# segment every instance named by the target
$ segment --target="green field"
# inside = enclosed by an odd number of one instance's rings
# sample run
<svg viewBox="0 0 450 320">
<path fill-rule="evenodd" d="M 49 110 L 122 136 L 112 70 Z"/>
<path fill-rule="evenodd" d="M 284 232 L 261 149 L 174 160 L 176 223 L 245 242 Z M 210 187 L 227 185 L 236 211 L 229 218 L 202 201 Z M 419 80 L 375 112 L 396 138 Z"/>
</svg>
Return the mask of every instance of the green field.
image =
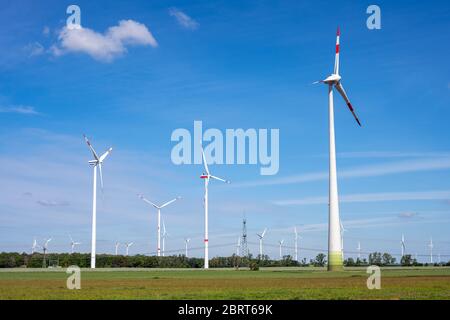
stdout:
<svg viewBox="0 0 450 320">
<path fill-rule="evenodd" d="M 366 286 L 367 275 L 364 268 L 352 268 L 342 272 L 330 273 L 318 268 L 280 268 L 262 269 L 258 271 L 219 269 L 201 270 L 195 269 L 98 269 L 94 271 L 87 269 L 81 271 L 81 290 L 67 290 L 66 285 L 67 275 L 64 270 L 20 269 L 0 269 L 0 299 L 176 299 L 450 299 L 450 268 L 382 268 L 381 290 L 368 290 Z"/>
</svg>

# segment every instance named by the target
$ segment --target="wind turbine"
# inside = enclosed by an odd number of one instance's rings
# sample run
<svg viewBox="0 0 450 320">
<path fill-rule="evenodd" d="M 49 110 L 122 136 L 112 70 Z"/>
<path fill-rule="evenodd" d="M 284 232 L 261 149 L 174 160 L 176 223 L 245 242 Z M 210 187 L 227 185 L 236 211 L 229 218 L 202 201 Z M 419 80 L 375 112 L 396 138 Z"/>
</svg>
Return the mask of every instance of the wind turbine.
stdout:
<svg viewBox="0 0 450 320">
<path fill-rule="evenodd" d="M 257 234 L 257 235 L 259 238 L 259 249 L 260 259 L 263 259 L 263 239 L 267 231 L 267 228 L 265 228 L 263 232 L 261 234 Z"/>
<path fill-rule="evenodd" d="M 342 223 L 342 221 L 340 221 L 341 234 L 341 238 L 342 252 L 342 260 L 344 260 L 344 233 L 348 231 L 349 230 L 345 229 Z"/>
<path fill-rule="evenodd" d="M 97 181 L 97 166 L 99 169 L 99 174 L 100 178 L 101 188 L 103 191 L 103 185 L 102 166 L 103 162 L 107 156 L 112 152 L 112 148 L 110 148 L 103 154 L 99 157 L 88 139 L 84 134 L 84 138 L 86 142 L 94 157 L 94 160 L 90 160 L 89 163 L 93 168 L 93 198 L 92 221 L 92 232 L 91 255 L 91 268 L 95 268 L 96 262 L 96 203 Z"/>
<path fill-rule="evenodd" d="M 118 243 L 117 241 L 115 244 L 115 254 L 117 257 L 118 253 L 118 249 L 120 245 L 119 241 Z"/>
<path fill-rule="evenodd" d="M 165 240 L 168 235 L 168 233 L 166 231 L 164 220 L 163 221 L 163 226 L 162 243 L 162 256 L 165 256 Z"/>
<path fill-rule="evenodd" d="M 405 239 L 403 234 L 402 233 L 401 243 L 400 241 L 401 245 L 401 257 L 403 257 L 405 253 Z"/>
<path fill-rule="evenodd" d="M 74 253 L 74 249 L 76 245 L 80 245 L 82 243 L 80 242 L 75 242 L 71 236 L 72 235 L 69 235 L 71 242 L 71 251 L 72 255 Z"/>
<path fill-rule="evenodd" d="M 430 237 L 430 242 L 428 246 L 429 246 L 430 250 L 430 262 L 432 265 L 433 261 L 433 246 L 434 248 L 432 237 Z"/>
<path fill-rule="evenodd" d="M 296 226 L 294 227 L 295 241 L 295 261 L 298 261 L 298 239 L 302 239 L 302 237 L 298 235 L 298 232 Z"/>
<path fill-rule="evenodd" d="M 133 242 L 129 243 L 125 243 L 126 249 L 126 256 L 130 255 L 129 254 L 129 247 L 130 247 L 135 243 Z"/>
<path fill-rule="evenodd" d="M 334 70 L 329 77 L 315 83 L 325 83 L 328 87 L 329 113 L 329 192 L 329 226 L 328 249 L 328 271 L 341 270 L 343 266 L 342 251 L 342 246 L 340 236 L 340 232 L 339 223 L 340 219 L 339 214 L 339 207 L 336 165 L 335 133 L 334 126 L 334 115 L 333 92 L 333 86 L 341 94 L 359 126 L 362 126 L 355 112 L 341 83 L 341 77 L 339 74 L 339 52 L 340 46 L 339 42 L 340 34 L 340 28 L 337 29 L 336 50 Z"/>
<path fill-rule="evenodd" d="M 204 246 L 204 268 L 207 269 L 209 268 L 209 252 L 208 247 L 209 243 L 208 226 L 208 188 L 210 179 L 212 179 L 227 183 L 228 183 L 229 185 L 230 181 L 220 178 L 211 174 L 208 167 L 204 151 L 201 145 L 202 157 L 205 172 L 199 177 L 204 180 L 205 191 L 204 198 L 205 225 Z"/>
<path fill-rule="evenodd" d="M 241 242 L 241 238 L 239 235 L 236 248 L 236 256 L 239 256 L 240 252 Z"/>
<path fill-rule="evenodd" d="M 40 247 L 40 246 L 37 242 L 36 238 L 34 238 L 31 250 L 31 254 L 34 254 L 36 250 L 36 248 Z"/>
<path fill-rule="evenodd" d="M 284 238 L 283 240 L 280 240 L 279 243 L 279 249 L 280 259 L 281 261 L 283 257 L 282 254 L 282 246 L 284 242 Z"/>
<path fill-rule="evenodd" d="M 43 258 L 43 267 L 46 268 L 46 254 L 48 250 L 48 246 L 49 242 L 53 239 L 52 238 L 48 238 L 44 243 L 43 247 L 42 245 L 44 257 Z"/>
<path fill-rule="evenodd" d="M 361 245 L 359 241 L 358 242 L 358 248 L 357 246 L 358 254 L 358 259 L 361 260 Z"/>
<path fill-rule="evenodd" d="M 190 241 L 190 238 L 186 238 L 185 241 L 185 255 L 188 259 L 189 256 L 188 255 L 188 245 Z"/>
<path fill-rule="evenodd" d="M 161 256 L 161 209 L 167 206 L 180 199 L 182 198 L 179 196 L 159 206 L 145 198 L 141 193 L 139 196 L 140 200 L 141 199 L 145 202 L 151 205 L 155 208 L 157 209 L 157 256 Z"/>
</svg>

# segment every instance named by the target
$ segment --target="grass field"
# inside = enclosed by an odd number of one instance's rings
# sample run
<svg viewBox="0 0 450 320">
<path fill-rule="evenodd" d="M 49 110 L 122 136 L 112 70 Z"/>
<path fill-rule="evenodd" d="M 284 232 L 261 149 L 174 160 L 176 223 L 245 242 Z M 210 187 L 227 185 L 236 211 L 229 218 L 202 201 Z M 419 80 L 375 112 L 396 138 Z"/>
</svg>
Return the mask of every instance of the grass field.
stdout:
<svg viewBox="0 0 450 320">
<path fill-rule="evenodd" d="M 276 268 L 257 271 L 222 269 L 198 270 L 188 269 L 113 269 L 81 270 L 81 290 L 67 290 L 66 285 L 67 275 L 64 270 L 38 270 L 8 269 L 0 270 L 0 299 L 175 299 L 450 299 L 450 268 L 390 268 L 382 269 L 381 290 L 368 290 L 366 286 L 367 275 L 364 269 L 353 268 L 343 272 L 331 273 L 315 268 Z"/>
</svg>

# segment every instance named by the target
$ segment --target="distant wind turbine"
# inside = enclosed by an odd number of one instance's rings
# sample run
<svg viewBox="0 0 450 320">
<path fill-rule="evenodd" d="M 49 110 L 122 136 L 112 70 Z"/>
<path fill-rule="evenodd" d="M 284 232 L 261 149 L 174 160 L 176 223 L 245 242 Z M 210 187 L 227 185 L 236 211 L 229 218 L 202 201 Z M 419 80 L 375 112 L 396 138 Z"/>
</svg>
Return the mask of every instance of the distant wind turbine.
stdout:
<svg viewBox="0 0 450 320">
<path fill-rule="evenodd" d="M 240 254 L 241 241 L 241 237 L 239 235 L 236 248 L 236 256 L 239 256 Z"/>
<path fill-rule="evenodd" d="M 263 239 L 267 231 L 267 228 L 265 228 L 262 233 L 258 234 L 257 232 L 257 236 L 259 237 L 259 251 L 260 259 L 263 259 Z"/>
<path fill-rule="evenodd" d="M 188 245 L 190 241 L 190 238 L 186 238 L 185 241 L 185 256 L 188 258 L 189 257 L 188 252 Z"/>
<path fill-rule="evenodd" d="M 211 174 L 208 167 L 203 147 L 201 147 L 202 154 L 202 158 L 205 172 L 199 177 L 204 180 L 205 191 L 204 196 L 204 201 L 205 223 L 204 248 L 204 268 L 207 269 L 209 268 L 209 245 L 208 222 L 208 188 L 210 179 L 212 179 L 230 184 L 230 181 L 218 177 Z"/>
<path fill-rule="evenodd" d="M 134 243 L 135 242 L 131 242 L 129 243 L 125 243 L 126 249 L 126 256 L 130 255 L 129 254 L 129 249 Z"/>
<path fill-rule="evenodd" d="M 101 188 L 103 191 L 103 185 L 102 166 L 103 162 L 108 155 L 112 152 L 112 148 L 110 148 L 103 154 L 99 157 L 88 139 L 84 134 L 84 138 L 87 144 L 93 155 L 94 159 L 89 161 L 89 163 L 93 168 L 93 198 L 92 221 L 92 232 L 91 255 L 91 268 L 95 269 L 96 263 L 96 210 L 97 204 L 96 206 L 97 178 L 97 166 L 99 169 L 99 174 L 100 178 Z"/>
<path fill-rule="evenodd" d="M 165 256 L 165 240 L 167 236 L 168 238 L 168 233 L 167 233 L 164 220 L 163 221 L 163 226 L 162 243 L 162 256 Z"/>
<path fill-rule="evenodd" d="M 282 247 L 284 242 L 284 238 L 283 240 L 280 240 L 279 243 L 279 249 L 280 259 L 281 261 L 283 257 L 282 252 Z"/>
<path fill-rule="evenodd" d="M 71 243 L 70 241 L 71 247 L 71 251 L 72 255 L 74 253 L 74 249 L 76 245 L 80 245 L 82 243 L 80 242 L 75 242 L 71 236 L 72 235 L 69 235 L 70 239 Z"/>
<path fill-rule="evenodd" d="M 117 257 L 118 253 L 118 249 L 120 245 L 119 241 L 118 243 L 117 241 L 115 244 L 115 254 Z"/>
<path fill-rule="evenodd" d="M 338 27 L 337 31 L 336 46 L 336 50 L 334 70 L 332 74 L 324 80 L 318 81 L 315 83 L 325 83 L 328 87 L 329 115 L 329 224 L 328 247 L 328 271 L 342 270 L 343 266 L 342 249 L 339 224 L 340 219 L 339 214 L 339 207 L 336 162 L 335 133 L 334 126 L 334 116 L 333 87 L 338 91 L 345 101 L 350 111 L 358 124 L 358 125 L 362 126 L 343 87 L 341 81 L 341 77 L 339 74 L 339 62 L 340 40 L 340 30 Z"/>
<path fill-rule="evenodd" d="M 401 243 L 400 241 L 401 245 L 401 256 L 402 258 L 405 254 L 405 239 L 403 234 L 402 233 Z"/>
<path fill-rule="evenodd" d="M 345 256 L 344 258 L 344 233 L 348 231 L 349 230 L 345 229 L 343 223 L 342 225 L 342 221 L 340 221 L 341 234 L 341 238 L 342 252 L 342 259 L 344 260 Z"/>
<path fill-rule="evenodd" d="M 295 241 L 295 258 L 294 256 L 295 261 L 298 261 L 298 239 L 302 239 L 302 237 L 298 235 L 297 227 L 294 227 Z"/>
<path fill-rule="evenodd" d="M 433 246 L 434 248 L 432 237 L 430 237 L 430 242 L 428 246 L 429 246 L 430 250 L 430 262 L 432 265 L 433 261 Z"/>
<path fill-rule="evenodd" d="M 145 198 L 142 194 L 138 194 L 139 198 L 141 199 L 145 202 L 151 205 L 155 208 L 157 209 L 157 256 L 161 256 L 161 209 L 167 206 L 180 199 L 182 198 L 179 196 L 159 206 Z"/>
<path fill-rule="evenodd" d="M 37 243 L 37 242 L 36 238 L 34 238 L 31 250 L 31 254 L 34 254 L 35 253 L 37 248 L 41 246 Z"/>
<path fill-rule="evenodd" d="M 48 245 L 51 240 L 52 240 L 52 238 L 48 238 L 44 243 L 42 247 L 43 249 L 43 255 L 44 253 L 43 262 L 43 267 L 46 268 L 46 255 L 48 251 Z"/>
<path fill-rule="evenodd" d="M 357 245 L 358 255 L 358 259 L 361 260 L 361 245 L 359 241 L 358 242 L 358 247 Z"/>
</svg>

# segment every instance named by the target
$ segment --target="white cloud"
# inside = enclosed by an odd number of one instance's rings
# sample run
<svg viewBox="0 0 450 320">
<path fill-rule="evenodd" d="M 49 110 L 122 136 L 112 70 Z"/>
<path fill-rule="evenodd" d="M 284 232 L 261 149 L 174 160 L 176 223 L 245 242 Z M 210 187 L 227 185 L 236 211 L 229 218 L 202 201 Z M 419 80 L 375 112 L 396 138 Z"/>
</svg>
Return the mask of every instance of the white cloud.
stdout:
<svg viewBox="0 0 450 320">
<path fill-rule="evenodd" d="M 434 159 L 418 160 L 394 162 L 363 166 L 348 169 L 338 170 L 338 178 L 352 178 L 371 177 L 403 173 L 417 172 L 422 171 L 441 170 L 450 168 L 450 157 L 448 155 Z M 328 180 L 328 171 L 322 171 L 324 172 L 308 173 L 299 175 L 295 175 L 279 178 L 263 180 L 244 182 L 234 185 L 239 187 L 258 186 L 283 185 L 290 184 L 295 184 L 316 181 Z"/>
<path fill-rule="evenodd" d="M 169 15 L 175 17 L 178 23 L 183 27 L 187 29 L 195 30 L 199 27 L 199 23 L 189 16 L 180 10 L 176 8 L 170 8 L 169 11 Z"/>
<path fill-rule="evenodd" d="M 374 193 L 352 194 L 339 196 L 340 203 L 372 202 L 399 201 L 422 200 L 445 200 L 450 198 L 450 190 L 446 190 L 442 191 L 431 191 L 409 192 Z M 294 205 L 301 205 L 324 204 L 328 204 L 328 197 L 324 196 L 319 197 L 312 197 L 297 199 L 274 201 L 274 204 L 283 206 Z"/>
<path fill-rule="evenodd" d="M 25 49 L 28 53 L 30 57 L 35 56 L 37 56 L 43 54 L 45 51 L 45 49 L 43 45 L 38 42 L 32 42 L 34 43 L 29 43 L 26 47 L 25 45 Z"/>
<path fill-rule="evenodd" d="M 0 107 L 0 113 L 13 113 L 27 115 L 39 115 L 40 113 L 35 110 L 34 107 L 28 106 L 17 105 L 17 106 L 4 107 Z"/>
<path fill-rule="evenodd" d="M 157 42 L 151 33 L 145 25 L 131 20 L 121 20 L 117 26 L 109 27 L 107 31 L 103 34 L 87 28 L 75 29 L 69 29 L 65 26 L 60 32 L 58 38 L 59 42 L 51 47 L 51 51 L 56 57 L 71 52 L 85 53 L 97 60 L 101 61 L 110 62 L 127 51 L 127 45 L 139 45 L 157 47 Z"/>
</svg>

